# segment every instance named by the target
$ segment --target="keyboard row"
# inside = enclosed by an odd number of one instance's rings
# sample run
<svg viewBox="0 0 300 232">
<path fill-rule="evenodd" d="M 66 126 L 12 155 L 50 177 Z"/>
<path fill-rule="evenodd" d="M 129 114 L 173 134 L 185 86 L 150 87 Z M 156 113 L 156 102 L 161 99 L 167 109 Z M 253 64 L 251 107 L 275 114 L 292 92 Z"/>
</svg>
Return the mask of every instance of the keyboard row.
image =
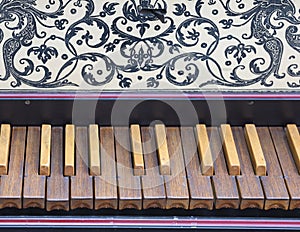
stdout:
<svg viewBox="0 0 300 232">
<path fill-rule="evenodd" d="M 52 127 L 46 124 L 39 127 L 13 127 L 1 124 L 0 143 L 0 208 L 11 207 L 21 208 L 36 207 L 52 210 L 59 209 L 67 210 L 79 208 L 99 209 L 104 208 L 122 209 L 129 208 L 144 209 L 156 207 L 164 209 L 177 208 L 191 209 L 198 208 L 216 209 L 225 208 L 245 209 L 249 208 L 270 209 L 274 208 L 291 209 L 300 208 L 299 170 L 300 140 L 298 129 L 295 125 L 289 125 L 285 128 L 281 127 L 256 127 L 250 124 L 243 127 L 231 127 L 225 124 L 219 127 L 207 127 L 203 124 L 192 127 L 166 127 L 162 124 L 151 127 L 140 127 L 134 124 L 130 127 L 100 127 L 94 124 L 87 127 L 77 127 L 73 125 L 62 127 Z"/>
</svg>

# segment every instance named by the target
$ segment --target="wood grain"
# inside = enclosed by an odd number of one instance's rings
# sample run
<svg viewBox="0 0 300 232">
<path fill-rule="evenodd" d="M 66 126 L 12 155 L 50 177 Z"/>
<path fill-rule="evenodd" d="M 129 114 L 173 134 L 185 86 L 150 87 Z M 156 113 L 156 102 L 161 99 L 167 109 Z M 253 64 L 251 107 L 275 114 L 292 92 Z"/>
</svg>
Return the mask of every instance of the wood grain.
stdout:
<svg viewBox="0 0 300 232">
<path fill-rule="evenodd" d="M 141 134 L 143 145 L 144 154 L 145 170 L 145 175 L 141 177 L 142 182 L 143 204 L 143 209 L 153 208 L 157 208 L 166 209 L 166 196 L 163 176 L 160 175 L 159 170 L 159 163 L 158 158 L 156 153 L 155 144 L 154 132 L 153 128 L 149 127 L 141 127 Z"/>
<path fill-rule="evenodd" d="M 166 207 L 167 209 L 174 208 L 181 208 L 188 209 L 189 205 L 189 195 L 188 186 L 185 169 L 185 165 L 182 150 L 180 131 L 178 127 L 167 127 L 166 131 L 167 139 L 167 144 L 169 151 L 170 157 L 170 161 L 171 175 L 166 175 L 164 176 L 166 192 L 167 199 L 167 203 Z"/>
<path fill-rule="evenodd" d="M 99 141 L 100 143 L 99 136 L 99 130 L 98 125 L 94 124 L 93 125 L 89 125 L 89 163 L 90 175 L 95 176 L 100 176 L 101 173 L 100 168 L 101 164 L 100 163 L 100 148 Z"/>
<path fill-rule="evenodd" d="M 71 209 L 82 208 L 86 208 L 93 209 L 93 177 L 89 175 L 88 164 L 89 163 L 88 158 L 88 132 L 86 127 L 76 127 L 76 139 L 75 137 L 76 145 L 75 153 L 76 157 L 76 175 L 71 177 Z"/>
<path fill-rule="evenodd" d="M 45 206 L 46 182 L 46 177 L 38 174 L 39 162 L 40 135 L 40 127 L 28 127 L 26 140 L 27 144 L 26 148 L 25 171 L 24 175 L 23 194 L 23 208 L 36 207 L 43 208 L 44 210 Z"/>
<path fill-rule="evenodd" d="M 65 149 L 64 168 L 64 175 L 67 176 L 74 176 L 75 174 L 75 126 L 70 124 L 65 126 Z"/>
<path fill-rule="evenodd" d="M 21 209 L 22 207 L 22 194 L 23 178 L 24 158 L 25 154 L 26 134 L 26 127 L 13 127 L 12 131 L 11 146 L 10 154 L 9 167 L 8 175 L 1 176 L 0 189 L 0 208 L 13 207 Z"/>
<path fill-rule="evenodd" d="M 288 124 L 286 128 L 288 142 L 290 146 L 291 151 L 293 155 L 294 161 L 298 170 L 299 174 L 300 172 L 300 137 L 298 129 L 296 125 L 294 124 Z"/>
<path fill-rule="evenodd" d="M 215 209 L 226 208 L 231 208 L 238 209 L 240 204 L 240 199 L 236 182 L 235 176 L 229 176 L 226 166 L 225 157 L 223 151 L 219 133 L 217 127 L 211 127 L 207 129 L 208 133 L 211 143 L 211 150 L 213 155 L 213 159 L 215 160 L 214 166 L 215 174 L 212 179 L 213 183 L 213 187 L 215 196 Z"/>
<path fill-rule="evenodd" d="M 114 132 L 112 127 L 100 127 L 100 138 L 101 160 L 101 176 L 94 176 L 94 186 L 95 190 L 94 205 L 96 210 L 103 208 L 109 208 L 118 209 L 118 200 L 117 183 L 116 176 L 117 178 L 116 166 L 116 162 L 114 142 Z"/>
<path fill-rule="evenodd" d="M 144 175 L 144 164 L 143 151 L 142 147 L 141 140 L 140 126 L 138 124 L 134 124 L 130 126 L 131 141 L 131 145 L 133 156 L 133 163 L 134 175 L 135 175 L 139 176 Z"/>
<path fill-rule="evenodd" d="M 223 144 L 224 152 L 226 159 L 229 175 L 240 175 L 240 163 L 236 148 L 236 146 L 233 137 L 230 125 L 228 124 L 222 124 L 220 128 L 220 132 L 222 139 Z"/>
<path fill-rule="evenodd" d="M 300 187 L 299 189 L 300 177 L 297 168 L 296 164 L 294 161 L 292 153 L 290 149 L 285 131 L 282 127 L 269 127 L 272 138 L 276 151 L 281 167 L 286 185 L 289 193 L 290 199 L 289 209 L 292 210 L 300 207 Z"/>
<path fill-rule="evenodd" d="M 264 155 L 266 160 L 268 173 L 267 172 L 267 176 L 260 176 L 265 195 L 265 204 L 264 209 L 266 210 L 274 208 L 288 209 L 289 205 L 289 195 L 285 183 L 279 162 L 277 157 L 276 152 L 268 127 L 257 127 L 257 131 L 260 141 L 264 141 L 261 144 Z"/>
<path fill-rule="evenodd" d="M 252 165 L 250 156 L 249 151 L 247 146 L 243 128 L 241 127 L 233 127 L 232 130 L 234 139 L 236 144 L 237 150 L 239 156 L 241 167 L 241 175 L 236 177 L 237 179 L 237 183 L 241 199 L 240 208 L 242 210 L 248 208 L 256 208 L 263 209 L 264 205 L 264 195 L 262 187 L 260 181 L 259 177 L 255 175 L 255 172 Z"/>
<path fill-rule="evenodd" d="M 161 175 L 170 175 L 170 157 L 168 149 L 166 142 L 166 137 L 165 126 L 162 124 L 158 124 L 156 125 L 155 126 L 155 131 L 156 141 L 158 153 L 159 160 L 160 170 Z"/>
<path fill-rule="evenodd" d="M 64 210 L 68 211 L 70 207 L 69 208 L 70 202 L 70 178 L 64 176 L 63 153 L 63 127 L 53 127 L 51 135 L 52 136 L 51 141 L 51 175 L 47 179 L 47 184 L 46 207 L 46 211 L 57 210 Z"/>
<path fill-rule="evenodd" d="M 187 180 L 188 182 L 190 198 L 189 209 L 202 208 L 206 208 L 212 210 L 213 208 L 214 197 L 210 178 L 211 177 L 202 175 L 201 170 L 199 159 L 199 156 L 197 152 L 197 146 L 194 139 L 190 138 L 193 134 L 193 127 L 181 127 L 181 137 L 184 159 L 186 166 Z M 212 156 L 211 159 L 212 162 Z"/>
<path fill-rule="evenodd" d="M 125 127 L 114 127 L 116 137 L 115 142 L 116 155 L 117 165 L 118 181 L 119 205 L 119 209 L 132 208 L 138 209 L 142 209 L 142 198 L 140 178 L 139 176 L 134 176 L 132 165 L 132 158 L 131 154 L 128 150 L 130 146 L 129 135 L 129 128 Z"/>
<path fill-rule="evenodd" d="M 197 124 L 196 127 L 195 131 L 196 139 L 198 147 L 199 156 L 201 165 L 201 170 L 203 175 L 210 176 L 212 176 L 214 171 L 213 162 L 211 151 L 209 144 L 209 141 L 207 133 L 206 126 L 203 124 Z"/>
<path fill-rule="evenodd" d="M 7 175 L 8 169 L 9 151 L 10 147 L 11 127 L 9 124 L 2 124 L 1 126 L 0 145 L 0 175 Z"/>
<path fill-rule="evenodd" d="M 250 151 L 251 159 L 254 167 L 255 173 L 256 175 L 261 176 L 265 176 L 267 172 L 266 163 L 266 161 L 261 147 L 260 140 L 259 140 L 255 125 L 251 124 L 246 124 L 245 127 L 245 135 L 249 151 Z"/>
<path fill-rule="evenodd" d="M 41 137 L 40 162 L 40 175 L 50 176 L 50 160 L 51 142 L 51 125 L 43 124 L 45 125 L 42 125 Z"/>
</svg>

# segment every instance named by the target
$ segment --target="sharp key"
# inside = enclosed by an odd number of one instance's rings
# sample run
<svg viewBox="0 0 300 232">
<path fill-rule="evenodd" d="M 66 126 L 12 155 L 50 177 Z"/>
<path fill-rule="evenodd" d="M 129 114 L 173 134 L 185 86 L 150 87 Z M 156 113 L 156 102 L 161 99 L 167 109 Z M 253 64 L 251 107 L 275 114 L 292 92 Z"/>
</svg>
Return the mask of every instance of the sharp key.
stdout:
<svg viewBox="0 0 300 232">
<path fill-rule="evenodd" d="M 75 126 L 73 125 L 66 125 L 65 130 L 65 150 L 64 169 L 64 175 L 67 176 L 74 176 L 75 174 Z"/>
<path fill-rule="evenodd" d="M 160 170 L 161 175 L 170 175 L 170 160 L 169 153 L 166 140 L 166 135 L 165 126 L 162 124 L 158 124 L 156 125 L 155 126 L 155 131 L 156 141 L 158 153 L 159 160 Z"/>
<path fill-rule="evenodd" d="M 266 163 L 266 162 L 262 149 L 258 136 L 255 126 L 256 125 L 250 124 L 246 124 L 245 127 L 245 133 L 246 139 L 250 153 L 252 162 L 254 167 L 255 173 L 258 176 L 265 176 L 267 172 Z"/>
<path fill-rule="evenodd" d="M 95 176 L 100 176 L 100 155 L 99 136 L 99 130 L 98 125 L 90 125 L 89 128 L 89 159 L 90 175 Z"/>
<path fill-rule="evenodd" d="M 183 148 L 183 152 L 186 166 L 187 180 L 189 185 L 190 199 L 189 209 L 202 208 L 206 208 L 212 210 L 213 206 L 214 197 L 211 183 L 210 176 L 202 175 L 200 166 L 199 157 L 197 153 L 197 146 L 195 140 L 190 137 L 193 135 L 193 127 L 181 127 L 181 139 Z M 209 153 L 210 151 L 209 143 L 205 150 L 209 149 Z M 200 135 L 203 133 L 198 133 L 198 137 Z M 206 137 L 207 136 L 206 129 L 205 130 Z M 212 162 L 212 156 L 211 159 Z"/>
<path fill-rule="evenodd" d="M 27 138 L 26 154 L 25 165 L 24 182 L 23 191 L 23 208 L 38 207 L 44 209 L 45 207 L 45 200 L 46 180 L 46 176 L 38 175 L 39 163 L 39 158 L 40 136 L 40 127 L 28 127 Z"/>
<path fill-rule="evenodd" d="M 199 154 L 201 165 L 202 174 L 206 176 L 212 176 L 214 171 L 213 165 L 213 161 L 211 151 L 209 144 L 209 141 L 207 133 L 206 126 L 203 124 L 200 124 L 196 125 L 196 133 L 195 131 Z"/>
<path fill-rule="evenodd" d="M 222 139 L 224 151 L 228 168 L 229 174 L 232 175 L 240 175 L 240 163 L 236 148 L 236 146 L 233 137 L 231 128 L 229 124 L 223 124 L 222 126 L 221 124 L 220 132 Z"/>
<path fill-rule="evenodd" d="M 9 124 L 2 124 L 1 126 L 0 145 L 0 167 L 0 175 L 7 175 L 8 169 L 9 151 L 10 145 L 11 127 Z"/>
<path fill-rule="evenodd" d="M 51 125 L 48 125 L 44 124 L 43 126 L 42 124 L 41 139 L 40 160 L 40 175 L 50 176 L 50 158 L 51 140 Z"/>
<path fill-rule="evenodd" d="M 299 173 L 300 173 L 300 137 L 298 129 L 296 125 L 294 124 L 288 124 L 286 128 L 287 136 L 288 141 L 293 155 L 293 157 Z"/>
<path fill-rule="evenodd" d="M 131 125 L 130 129 L 131 135 L 131 144 L 133 155 L 133 161 L 134 175 L 138 176 L 143 175 L 144 175 L 144 162 L 142 146 L 141 141 L 141 136 L 140 129 L 139 125 L 138 125 L 134 124 L 136 125 Z"/>
<path fill-rule="evenodd" d="M 1 176 L 0 187 L 0 208 L 11 207 L 22 208 L 22 191 L 23 181 L 24 159 L 25 152 L 26 134 L 26 127 L 13 127 L 12 131 L 11 146 L 9 165 L 9 170 L 8 175 Z"/>
</svg>

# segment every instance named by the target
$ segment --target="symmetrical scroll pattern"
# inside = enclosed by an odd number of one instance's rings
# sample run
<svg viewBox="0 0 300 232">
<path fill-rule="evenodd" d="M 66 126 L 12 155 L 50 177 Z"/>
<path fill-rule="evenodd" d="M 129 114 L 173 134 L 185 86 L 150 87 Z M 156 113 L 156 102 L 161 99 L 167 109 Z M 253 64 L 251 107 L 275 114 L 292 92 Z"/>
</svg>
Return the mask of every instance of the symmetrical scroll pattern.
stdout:
<svg viewBox="0 0 300 232">
<path fill-rule="evenodd" d="M 139 88 L 151 89 L 160 88 L 162 83 L 183 88 L 202 89 L 215 86 L 221 86 L 232 89 L 258 85 L 262 88 L 268 89 L 280 81 L 284 88 L 300 88 L 300 68 L 297 62 L 300 51 L 300 34 L 298 34 L 299 12 L 293 0 L 181 0 L 177 1 L 157 0 L 109 0 L 105 1 L 85 0 L 2 0 L 0 4 L 0 43 L 2 58 L 0 62 L 0 82 L 9 82 L 11 87 L 52 88 L 67 87 L 78 89 L 85 85 L 95 89 L 117 82 L 118 88 L 133 88 L 133 83 L 140 83 Z M 159 20 L 154 10 L 167 10 L 163 20 Z"/>
</svg>

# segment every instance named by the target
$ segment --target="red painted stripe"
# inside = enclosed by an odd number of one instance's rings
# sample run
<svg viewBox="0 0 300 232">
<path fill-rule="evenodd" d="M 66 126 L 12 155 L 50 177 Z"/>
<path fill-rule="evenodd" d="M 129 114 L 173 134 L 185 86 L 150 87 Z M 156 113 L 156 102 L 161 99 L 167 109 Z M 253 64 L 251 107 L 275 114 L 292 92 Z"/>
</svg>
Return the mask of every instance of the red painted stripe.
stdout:
<svg viewBox="0 0 300 232">
<path fill-rule="evenodd" d="M 89 225 L 93 226 L 97 225 L 99 226 L 104 225 L 129 226 L 127 225 L 142 226 L 182 226 L 186 227 L 195 226 L 215 226 L 222 227 L 220 226 L 235 227 L 264 227 L 268 228 L 299 227 L 300 229 L 300 220 L 257 220 L 249 219 L 251 220 L 236 219 L 224 220 L 210 219 L 212 220 L 204 219 L 113 219 L 115 218 L 107 219 L 72 219 L 68 218 L 56 219 L 40 219 L 34 218 L 30 219 L 26 218 L 23 219 L 7 218 L 4 219 L 0 219 L 0 225 L 8 224 L 17 225 L 37 225 L 35 224 L 44 225 L 76 225 L 80 226 L 84 225 L 88 226 Z"/>
<path fill-rule="evenodd" d="M 143 94 L 145 93 L 137 94 L 80 94 L 82 93 L 76 94 L 68 94 L 70 93 L 62 94 L 56 94 L 58 93 L 52 94 L 44 93 L 28 94 L 26 93 L 22 94 L 18 93 L 14 94 L 11 93 L 7 94 L 0 94 L 0 99 L 44 99 L 94 99 L 94 98 L 99 99 L 147 99 L 151 98 L 160 99 L 158 98 L 167 99 L 217 99 L 263 99 L 261 100 L 268 99 L 300 99 L 300 94 L 238 94 L 240 93 L 234 94 L 186 94 L 182 93 L 176 94 Z"/>
</svg>

